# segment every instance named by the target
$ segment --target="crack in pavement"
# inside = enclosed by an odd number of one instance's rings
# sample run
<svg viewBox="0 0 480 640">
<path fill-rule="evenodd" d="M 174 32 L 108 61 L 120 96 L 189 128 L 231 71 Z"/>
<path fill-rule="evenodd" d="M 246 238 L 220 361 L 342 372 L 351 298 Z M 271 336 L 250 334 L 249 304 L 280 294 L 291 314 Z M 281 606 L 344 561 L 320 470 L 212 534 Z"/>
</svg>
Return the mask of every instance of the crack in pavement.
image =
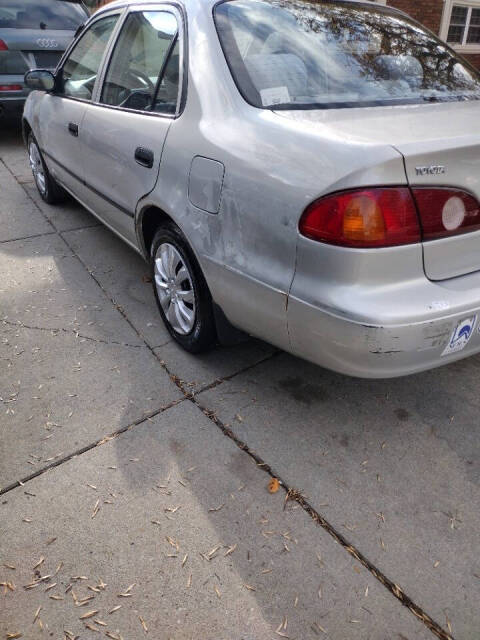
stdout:
<svg viewBox="0 0 480 640">
<path fill-rule="evenodd" d="M 110 341 L 85 335 L 80 333 L 74 329 L 41 327 L 24 324 L 20 321 L 15 322 L 5 319 L 1 319 L 2 324 L 18 328 L 56 333 L 63 332 L 69 334 L 74 334 L 76 338 L 84 339 L 90 341 L 107 345 L 116 345 L 124 347 L 145 349 L 147 344 L 134 345 L 117 341 Z"/>
<path fill-rule="evenodd" d="M 321 527 L 354 558 L 359 562 L 398 600 L 416 617 L 425 624 L 430 631 L 441 640 L 454 640 L 453 636 L 448 633 L 406 594 L 401 587 L 392 581 L 352 544 L 312 506 L 300 492 L 286 483 L 277 472 L 256 453 L 251 450 L 231 429 L 218 418 L 214 412 L 204 406 L 195 398 L 189 398 L 222 432 L 225 436 L 232 440 L 239 448 L 252 458 L 256 465 L 272 478 L 276 478 L 286 493 L 285 500 L 285 507 L 289 501 L 294 501 L 310 516 L 313 521 Z"/>
<path fill-rule="evenodd" d="M 232 375 L 218 379 L 197 392 L 191 392 L 186 390 L 182 380 L 170 371 L 167 365 L 153 350 L 148 344 L 143 336 L 130 321 L 123 309 L 109 294 L 68 242 L 56 228 L 54 224 L 47 218 L 48 221 L 93 279 L 101 290 L 145 344 L 184 396 L 154 414 L 156 415 L 186 400 L 192 402 L 224 435 L 232 440 L 238 448 L 247 454 L 257 466 L 264 470 L 267 475 L 278 479 L 286 493 L 285 505 L 290 501 L 294 501 L 321 527 L 354 558 L 360 563 L 404 606 L 432 632 L 439 640 L 454 640 L 453 636 L 447 632 L 420 607 L 395 583 L 391 580 L 326 520 L 299 492 L 282 480 L 278 474 L 274 473 L 273 468 L 254 452 L 226 425 L 216 416 L 215 412 L 205 407 L 198 401 L 196 396 L 208 388 L 212 388 L 276 356 L 278 351 Z M 127 430 L 143 423 L 152 417 L 149 416 L 89 445 L 66 457 L 55 462 L 43 471 L 39 470 L 27 479 L 32 479 L 54 467 L 59 466 L 73 457 L 81 454 L 123 433 Z M 27 195 L 46 219 L 46 216 L 24 187 L 21 185 Z M 0 495 L 5 492 L 21 485 L 17 482 L 12 486 L 0 491 Z"/>
<path fill-rule="evenodd" d="M 4 244 L 21 241 L 33 239 L 45 236 L 54 235 L 56 234 L 56 231 L 50 231 L 44 233 L 36 234 L 14 238 L 9 239 L 0 241 L 0 244 Z"/>
<path fill-rule="evenodd" d="M 1 496 L 19 487 L 21 487 L 32 480 L 48 472 L 52 469 L 63 464 L 80 455 L 85 453 L 114 439 L 120 435 L 146 422 L 163 413 L 169 409 L 183 403 L 187 398 L 183 397 L 175 400 L 143 416 L 137 420 L 103 437 L 80 448 L 65 456 L 64 456 L 37 470 L 31 474 L 0 489 L 0 496 Z"/>
</svg>

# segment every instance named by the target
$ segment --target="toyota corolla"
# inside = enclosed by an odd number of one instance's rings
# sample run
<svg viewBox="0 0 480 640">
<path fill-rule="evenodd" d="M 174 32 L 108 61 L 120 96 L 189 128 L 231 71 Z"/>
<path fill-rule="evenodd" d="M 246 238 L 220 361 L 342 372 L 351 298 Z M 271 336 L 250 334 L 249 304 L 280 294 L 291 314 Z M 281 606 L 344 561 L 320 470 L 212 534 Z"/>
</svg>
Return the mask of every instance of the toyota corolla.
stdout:
<svg viewBox="0 0 480 640">
<path fill-rule="evenodd" d="M 444 43 L 401 12 L 374 3 L 336 0 L 311 3 L 300 0 L 189 0 L 164 3 L 132 0 L 110 3 L 93 16 L 63 58 L 55 74 L 41 69 L 27 73 L 26 82 L 32 89 L 24 111 L 23 126 L 35 182 L 43 199 L 52 204 L 71 194 L 151 264 L 153 285 L 161 316 L 175 341 L 193 353 L 237 337 L 238 329 L 333 370 L 360 377 L 392 377 L 425 370 L 480 352 L 480 78 L 478 72 Z"/>
</svg>

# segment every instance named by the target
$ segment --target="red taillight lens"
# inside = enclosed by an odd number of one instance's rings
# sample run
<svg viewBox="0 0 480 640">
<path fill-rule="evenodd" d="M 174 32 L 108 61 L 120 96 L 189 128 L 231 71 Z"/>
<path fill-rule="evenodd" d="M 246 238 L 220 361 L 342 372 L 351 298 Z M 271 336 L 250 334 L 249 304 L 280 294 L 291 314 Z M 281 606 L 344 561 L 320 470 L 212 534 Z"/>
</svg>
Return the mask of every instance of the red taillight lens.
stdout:
<svg viewBox="0 0 480 640">
<path fill-rule="evenodd" d="M 416 201 L 422 227 L 424 240 L 432 240 L 472 231 L 480 229 L 480 205 L 476 198 L 470 194 L 461 190 L 445 188 L 414 188 L 413 193 Z"/>
<path fill-rule="evenodd" d="M 326 243 L 355 248 L 387 247 L 420 242 L 420 229 L 414 201 L 409 188 L 373 188 L 372 189 L 344 192 L 325 197 L 311 204 L 302 215 L 299 225 L 300 233 L 308 238 Z"/>
<path fill-rule="evenodd" d="M 8 49 L 8 47 L 5 42 L 1 39 L 0 40 L 0 51 L 7 51 Z"/>
<path fill-rule="evenodd" d="M 5 91 L 21 91 L 22 89 L 22 85 L 14 84 L 10 85 L 6 85 L 0 84 L 0 92 Z"/>
</svg>

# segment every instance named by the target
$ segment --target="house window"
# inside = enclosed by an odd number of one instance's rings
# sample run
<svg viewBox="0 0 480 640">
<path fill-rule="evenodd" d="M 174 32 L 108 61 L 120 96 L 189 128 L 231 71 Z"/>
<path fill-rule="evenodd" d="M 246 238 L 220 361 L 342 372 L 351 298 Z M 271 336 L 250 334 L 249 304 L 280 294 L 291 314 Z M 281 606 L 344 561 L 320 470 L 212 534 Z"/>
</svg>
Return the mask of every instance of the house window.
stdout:
<svg viewBox="0 0 480 640">
<path fill-rule="evenodd" d="M 447 39 L 448 43 L 461 46 L 470 45 L 480 45 L 480 8 L 471 6 L 461 5 L 454 4 L 452 7 Z"/>
</svg>

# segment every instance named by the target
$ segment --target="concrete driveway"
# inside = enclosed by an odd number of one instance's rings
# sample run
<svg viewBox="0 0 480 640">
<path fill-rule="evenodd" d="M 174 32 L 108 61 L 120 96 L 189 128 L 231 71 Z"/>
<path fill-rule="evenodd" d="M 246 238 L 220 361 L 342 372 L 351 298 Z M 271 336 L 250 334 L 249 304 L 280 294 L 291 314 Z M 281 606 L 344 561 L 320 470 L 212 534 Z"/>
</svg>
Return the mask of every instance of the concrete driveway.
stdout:
<svg viewBox="0 0 480 640">
<path fill-rule="evenodd" d="M 479 357 L 423 374 L 395 381 L 358 381 L 324 371 L 255 340 L 195 358 L 176 348 L 157 314 L 145 263 L 76 203 L 51 208 L 37 197 L 17 127 L 2 125 L 0 140 L 0 638 L 89 638 L 183 640 L 261 640 L 265 639 L 412 640 L 433 638 L 480 639 L 480 486 Z M 272 475 L 282 481 L 278 493 L 267 491 Z"/>
</svg>

